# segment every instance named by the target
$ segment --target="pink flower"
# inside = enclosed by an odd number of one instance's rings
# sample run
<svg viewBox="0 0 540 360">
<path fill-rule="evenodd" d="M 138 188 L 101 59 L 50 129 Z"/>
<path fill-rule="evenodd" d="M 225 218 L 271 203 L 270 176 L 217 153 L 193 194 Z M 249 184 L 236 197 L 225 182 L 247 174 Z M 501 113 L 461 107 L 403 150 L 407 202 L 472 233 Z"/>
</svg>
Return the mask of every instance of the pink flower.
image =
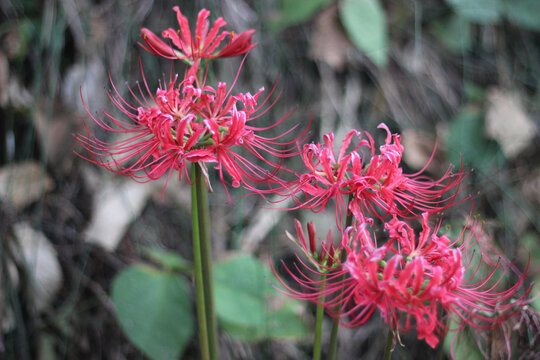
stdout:
<svg viewBox="0 0 540 360">
<path fill-rule="evenodd" d="M 341 243 L 334 244 L 332 230 L 328 232 L 326 241 L 321 241 L 317 239 L 316 228 L 313 222 L 307 223 L 308 235 L 307 241 L 301 222 L 295 219 L 296 237 L 287 232 L 287 236 L 299 247 L 307 262 L 297 255 L 297 260 L 300 265 L 295 265 L 293 271 L 284 265 L 284 268 L 287 273 L 303 290 L 298 290 L 288 285 L 278 274 L 272 263 L 272 271 L 285 290 L 277 288 L 277 290 L 287 295 L 300 300 L 306 300 L 318 303 L 328 294 L 334 294 L 337 290 L 331 285 L 346 274 L 341 265 L 341 259 L 343 251 Z M 321 243 L 320 250 L 316 244 Z"/>
<path fill-rule="evenodd" d="M 337 246 L 333 243 L 333 235 L 331 230 L 328 232 L 326 241 L 318 241 L 317 238 L 316 225 L 312 222 L 307 222 L 308 238 L 307 242 L 301 223 L 295 218 L 295 227 L 298 238 L 296 238 L 287 232 L 288 237 L 299 245 L 300 245 L 302 251 L 312 264 L 318 267 L 331 268 L 336 262 L 336 257 L 339 257 L 341 250 L 339 242 Z M 319 250 L 317 244 L 319 242 L 322 244 Z"/>
<path fill-rule="evenodd" d="M 332 133 L 324 135 L 324 144 L 305 144 L 301 155 L 306 169 L 292 189 L 291 194 L 302 193 L 306 199 L 296 199 L 298 208 L 308 208 L 316 212 L 324 210 L 330 200 L 335 200 L 337 224 L 341 226 L 343 213 L 349 210 L 358 219 L 365 219 L 369 216 L 383 218 L 387 216 L 416 217 L 422 212 L 437 212 L 451 206 L 460 190 L 460 186 L 464 176 L 462 172 L 453 174 L 450 169 L 438 180 L 432 180 L 425 176 L 420 175 L 423 170 L 415 174 L 404 174 L 401 164 L 403 148 L 400 142 L 400 136 L 396 134 L 392 135 L 386 125 L 382 124 L 378 126 L 387 132 L 386 143 L 379 148 L 379 154 L 376 154 L 374 141 L 369 133 L 351 130 L 340 145 L 338 156 L 334 155 L 334 137 Z M 357 145 L 351 146 L 353 138 L 359 139 Z M 443 198 L 449 191 L 454 191 L 450 196 Z"/>
<path fill-rule="evenodd" d="M 189 60 L 192 64 L 197 63 L 199 59 L 207 58 L 230 57 L 244 54 L 257 45 L 252 43 L 252 37 L 255 30 L 251 29 L 238 34 L 231 32 L 219 30 L 227 24 L 221 17 L 216 20 L 211 29 L 208 19 L 210 11 L 203 9 L 199 12 L 196 25 L 194 37 L 192 35 L 187 18 L 181 12 L 177 5 L 172 9 L 177 13 L 177 17 L 179 25 L 179 30 L 175 30 L 170 28 L 162 32 L 162 37 L 168 39 L 168 44 L 162 40 L 151 31 L 145 28 L 141 28 L 141 37 L 144 43 L 140 45 L 150 53 L 171 59 Z M 218 50 L 218 48 L 228 35 L 229 39 L 226 45 Z"/>
<path fill-rule="evenodd" d="M 133 104 L 122 98 L 114 87 L 109 96 L 113 103 L 128 120 L 122 120 L 104 111 L 105 118 L 98 116 L 92 118 L 102 129 L 122 135 L 122 140 L 110 143 L 91 136 L 76 135 L 76 139 L 90 154 L 89 160 L 115 172 L 143 182 L 160 178 L 166 174 L 168 178 L 177 170 L 180 180 L 184 174 L 189 177 L 185 162 L 214 163 L 223 184 L 227 184 L 224 173 L 231 177 L 233 186 L 242 186 L 257 192 L 261 191 L 254 188 L 253 183 L 281 181 L 271 173 L 279 170 L 281 165 L 268 159 L 270 155 L 280 159 L 297 154 L 296 147 L 282 148 L 295 143 L 299 138 L 284 143 L 275 138 L 267 138 L 259 134 L 276 126 L 285 120 L 287 116 L 266 127 L 257 127 L 250 124 L 265 113 L 267 98 L 259 104 L 262 88 L 254 95 L 243 93 L 233 96 L 225 83 L 219 83 L 217 89 L 197 82 L 196 77 L 188 77 L 180 82 L 175 76 L 166 86 L 160 86 L 153 96 L 144 80 L 147 96 L 139 86 L 138 93 L 130 89 L 130 93 L 135 101 Z M 243 148 L 252 160 L 239 153 Z M 268 165 L 268 170 L 257 163 Z"/>
<path fill-rule="evenodd" d="M 297 189 L 303 192 L 308 198 L 306 201 L 301 203 L 298 207 L 311 209 L 316 212 L 324 210 L 328 202 L 333 199 L 335 200 L 337 217 L 341 219 L 343 209 L 346 209 L 345 196 L 351 194 L 349 171 L 355 151 L 358 147 L 368 145 L 368 143 L 364 140 L 359 143 L 351 153 L 347 154 L 346 152 L 351 143 L 353 136 L 360 137 L 361 133 L 355 130 L 351 130 L 346 136 L 340 147 L 337 158 L 334 153 L 334 135 L 331 133 L 324 135 L 324 144 L 305 144 L 301 153 L 301 156 L 307 171 L 300 176 L 299 183 Z"/>
<path fill-rule="evenodd" d="M 351 201 L 350 209 L 356 217 L 364 217 L 366 212 L 370 215 L 378 217 L 388 215 L 410 218 L 416 217 L 423 212 L 439 212 L 454 204 L 456 197 L 460 191 L 461 184 L 465 175 L 461 170 L 453 174 L 451 166 L 439 180 L 434 180 L 420 174 L 428 167 L 429 161 L 420 172 L 405 175 L 400 164 L 404 149 L 400 142 L 401 138 L 399 134 L 392 134 L 385 124 L 381 124 L 377 127 L 384 129 L 387 134 L 385 142 L 379 149 L 380 154 L 375 154 L 375 147 L 374 142 L 370 135 L 366 133 L 370 143 L 371 157 L 369 163 L 363 165 L 360 157 L 355 157 L 351 170 L 351 188 L 355 198 Z M 449 197 L 443 198 L 449 191 L 454 191 Z"/>
<path fill-rule="evenodd" d="M 524 303 L 530 289 L 520 296 L 516 293 L 523 284 L 525 274 L 521 275 L 515 284 L 506 290 L 500 291 L 496 290 L 507 268 L 500 274 L 496 274 L 501 265 L 502 259 L 480 280 L 474 279 L 484 265 L 479 262 L 473 267 L 473 256 L 468 254 L 481 231 L 475 221 L 453 241 L 446 235 L 438 235 L 438 225 L 434 230 L 429 227 L 427 214 L 423 214 L 422 230 L 418 236 L 408 224 L 394 218 L 385 225 L 389 235 L 386 242 L 379 246 L 367 229 L 367 223 L 359 223 L 343 232 L 341 246 L 347 258 L 336 256 L 332 267 L 315 267 L 302 263 L 302 267 L 297 267 L 301 275 L 294 275 L 293 279 L 301 286 L 302 290 L 295 290 L 286 285 L 286 293 L 298 299 L 322 302 L 328 312 L 341 320 L 344 325 L 354 327 L 363 325 L 377 309 L 385 322 L 396 331 L 408 331 L 415 328 L 419 339 L 424 339 L 430 346 L 435 347 L 446 330 L 444 316 L 448 316 L 460 324 L 460 330 L 465 324 L 477 328 L 494 328 L 509 317 Z"/>
</svg>

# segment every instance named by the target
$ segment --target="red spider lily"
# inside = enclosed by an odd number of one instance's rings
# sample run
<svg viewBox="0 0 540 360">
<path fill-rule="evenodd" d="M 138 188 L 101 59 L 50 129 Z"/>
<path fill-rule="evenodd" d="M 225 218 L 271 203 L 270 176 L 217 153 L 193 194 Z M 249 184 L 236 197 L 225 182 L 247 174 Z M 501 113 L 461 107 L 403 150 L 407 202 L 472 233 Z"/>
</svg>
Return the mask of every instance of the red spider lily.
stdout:
<svg viewBox="0 0 540 360">
<path fill-rule="evenodd" d="M 114 85 L 109 97 L 113 103 L 129 120 L 125 121 L 104 112 L 105 119 L 99 116 L 91 117 L 100 127 L 110 132 L 122 134 L 125 139 L 115 142 L 103 141 L 92 136 L 77 135 L 76 139 L 90 154 L 89 160 L 102 166 L 113 172 L 121 174 L 142 182 L 157 179 L 166 174 L 169 178 L 173 171 L 178 171 L 180 180 L 184 172 L 189 179 L 185 162 L 214 163 L 225 186 L 224 172 L 232 178 L 232 185 L 236 187 L 241 185 L 255 192 L 263 192 L 252 187 L 252 183 L 271 182 L 281 182 L 272 172 L 280 169 L 280 164 L 268 160 L 269 155 L 281 158 L 297 155 L 294 143 L 304 136 L 305 132 L 291 142 L 278 142 L 279 138 L 289 133 L 292 129 L 277 137 L 269 138 L 259 135 L 263 131 L 273 128 L 285 120 L 289 114 L 267 127 L 255 127 L 249 123 L 261 116 L 268 110 L 265 106 L 274 89 L 262 103 L 257 104 L 263 88 L 254 95 L 243 93 L 233 96 L 225 83 L 219 83 L 217 89 L 199 83 L 195 77 L 189 77 L 179 82 L 176 76 L 168 84 L 159 88 L 153 96 L 144 80 L 147 96 L 139 85 L 138 93 L 129 88 L 135 103 L 131 104 L 120 96 Z M 270 167 L 270 172 L 237 152 L 241 148 Z"/>
<path fill-rule="evenodd" d="M 298 299 L 321 302 L 332 315 L 339 318 L 345 326 L 356 327 L 365 323 L 377 309 L 386 323 L 396 331 L 407 331 L 415 327 L 419 339 L 424 339 L 432 348 L 438 344 L 440 336 L 447 330 L 443 318 L 443 312 L 460 324 L 459 330 L 466 325 L 478 328 L 494 328 L 509 317 L 525 302 L 530 289 L 516 299 L 517 293 L 523 283 L 525 274 L 521 275 L 515 285 L 504 291 L 496 290 L 509 266 L 498 276 L 495 272 L 500 268 L 502 260 L 481 280 L 473 280 L 479 274 L 481 263 L 466 273 L 472 262 L 473 255 L 465 261 L 481 230 L 475 220 L 467 233 L 464 229 L 454 242 L 446 235 L 438 235 L 438 226 L 433 230 L 429 227 L 427 214 L 423 214 L 422 230 L 418 237 L 408 223 L 395 219 L 385 224 L 390 236 L 385 244 L 379 246 L 367 229 L 367 223 L 360 223 L 344 231 L 341 246 L 347 257 L 334 257 L 335 261 L 331 267 L 311 267 L 302 262 L 302 268 L 297 266 L 300 275 L 293 275 L 294 280 L 302 287 L 302 291 L 295 290 L 281 281 L 289 295 Z"/>
<path fill-rule="evenodd" d="M 331 230 L 328 232 L 326 241 L 322 241 L 320 250 L 317 249 L 317 236 L 315 224 L 312 222 L 308 222 L 307 226 L 308 232 L 308 242 L 306 239 L 301 223 L 295 218 L 295 227 L 297 234 L 297 240 L 294 236 L 287 232 L 288 237 L 300 246 L 301 250 L 308 259 L 312 265 L 316 266 L 320 270 L 326 268 L 331 268 L 336 262 L 336 258 L 340 256 L 341 252 L 341 245 L 336 246 L 333 242 L 333 235 Z"/>
<path fill-rule="evenodd" d="M 349 185 L 350 179 L 348 172 L 353 157 L 359 147 L 368 145 L 368 143 L 364 140 L 359 143 L 351 153 L 346 154 L 347 148 L 350 146 L 353 136 L 361 137 L 361 133 L 355 130 L 351 130 L 346 136 L 340 147 L 337 159 L 334 154 L 334 135 L 331 133 L 324 135 L 324 145 L 320 144 L 305 144 L 301 156 L 307 169 L 306 173 L 302 174 L 299 180 L 299 189 L 310 198 L 298 207 L 311 209 L 317 212 L 323 210 L 331 199 L 335 199 L 337 217 L 341 220 L 342 209 L 346 208 L 344 196 L 352 193 Z"/>
<path fill-rule="evenodd" d="M 421 175 L 429 163 L 420 171 L 414 174 L 404 174 L 400 164 L 403 151 L 399 134 L 392 135 L 386 125 L 380 123 L 379 127 L 387 132 L 385 144 L 380 147 L 379 154 L 375 154 L 375 144 L 369 133 L 352 130 L 347 134 L 339 149 L 338 157 L 334 155 L 334 137 L 332 133 L 324 135 L 324 144 L 306 144 L 303 149 L 302 156 L 307 172 L 301 175 L 291 194 L 303 193 L 307 199 L 303 200 L 296 199 L 298 204 L 297 208 L 308 208 L 316 212 L 323 210 L 331 199 L 335 200 L 337 222 L 340 227 L 343 212 L 348 210 L 359 219 L 366 219 L 366 215 L 383 218 L 389 215 L 412 218 L 418 216 L 422 212 L 435 212 L 440 211 L 454 204 L 464 176 L 463 172 L 452 173 L 451 168 L 437 181 Z M 359 143 L 350 150 L 353 137 L 359 138 Z M 367 162 L 362 150 L 367 149 L 370 156 Z M 451 196 L 443 198 L 449 191 L 454 191 Z M 345 205 L 345 197 L 349 197 L 349 205 Z"/>
<path fill-rule="evenodd" d="M 179 31 L 170 28 L 162 32 L 162 37 L 168 39 L 168 44 L 162 40 L 151 31 L 145 28 L 141 28 L 141 37 L 144 43 L 140 45 L 150 53 L 170 59 L 188 60 L 192 64 L 196 64 L 199 59 L 207 58 L 230 57 L 244 54 L 255 46 L 252 42 L 252 37 L 255 30 L 251 29 L 238 34 L 231 32 L 219 30 L 227 24 L 221 17 L 216 20 L 211 29 L 208 19 L 211 12 L 203 8 L 199 13 L 193 38 L 187 18 L 182 14 L 178 6 L 172 8 L 177 14 L 177 18 L 179 25 Z M 227 36 L 229 36 L 229 41 L 225 46 L 218 50 L 218 48 Z"/>
</svg>

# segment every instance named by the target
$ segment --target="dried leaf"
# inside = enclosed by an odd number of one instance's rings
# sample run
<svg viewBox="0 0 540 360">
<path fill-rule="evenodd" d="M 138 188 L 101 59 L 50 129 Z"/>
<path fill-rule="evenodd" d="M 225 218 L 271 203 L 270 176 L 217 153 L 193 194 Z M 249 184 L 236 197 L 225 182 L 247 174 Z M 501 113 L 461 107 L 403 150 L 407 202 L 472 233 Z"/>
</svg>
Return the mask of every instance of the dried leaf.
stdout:
<svg viewBox="0 0 540 360">
<path fill-rule="evenodd" d="M 33 296 L 35 308 L 39 311 L 44 310 L 50 303 L 62 285 L 62 274 L 56 251 L 49 241 L 43 233 L 32 228 L 29 224 L 20 222 L 14 225 L 14 233 L 20 247 L 23 260 L 32 281 L 31 283 L 34 296 Z"/>
<path fill-rule="evenodd" d="M 427 169 L 427 170 L 435 174 L 443 173 L 445 169 L 444 155 L 442 149 L 440 148 L 440 144 L 437 144 L 435 136 L 431 136 L 411 128 L 403 130 L 402 135 L 402 143 L 405 149 L 403 153 L 405 162 L 412 168 L 418 170 L 422 169 L 429 161 L 430 163 Z M 430 162 L 430 159 L 435 149 L 435 153 Z"/>
<path fill-rule="evenodd" d="M 114 251 L 118 245 L 126 231 L 130 223 L 140 215 L 153 188 L 151 183 L 140 184 L 129 180 L 119 184 L 115 182 L 110 182 L 100 188 L 94 198 L 94 211 L 89 225 L 84 234 L 87 241 L 101 246 L 109 251 Z"/>
<path fill-rule="evenodd" d="M 16 291 L 19 285 L 20 280 L 19 275 L 15 266 L 11 260 L 7 259 L 6 264 L 8 265 L 4 268 L 7 269 L 6 273 L 3 273 L 4 269 L 0 266 L 0 284 L 2 291 L 10 290 L 8 291 Z M 9 304 L 9 298 L 6 296 L 0 296 L 0 335 L 2 332 L 6 333 L 12 330 L 15 326 L 15 318 L 12 307 Z M 8 282 L 5 280 L 9 278 L 9 288 L 8 286 Z M 0 350 L 2 345 L 0 342 Z"/>
<path fill-rule="evenodd" d="M 3 52 L 0 51 L 0 106 L 5 106 L 8 100 L 9 68 L 9 64 L 7 59 Z"/>
<path fill-rule="evenodd" d="M 83 115 L 75 113 L 59 102 L 55 102 L 51 118 L 47 117 L 47 104 L 41 102 L 38 107 L 34 118 L 40 146 L 47 157 L 47 162 L 56 173 L 69 173 L 73 164 L 73 151 L 74 143 L 72 133 L 84 133 L 84 121 L 87 117 L 86 113 Z"/>
<path fill-rule="evenodd" d="M 533 201 L 537 204 L 540 204 L 540 168 L 536 168 L 529 174 L 523 178 L 522 185 L 522 191 L 526 199 Z"/>
<path fill-rule="evenodd" d="M 17 109 L 27 109 L 31 108 L 34 104 L 34 99 L 32 95 L 29 90 L 25 88 L 20 79 L 16 75 L 10 74 L 12 75 L 9 80 L 7 89 L 8 95 L 8 103 L 13 107 Z"/>
<path fill-rule="evenodd" d="M 343 70 L 347 61 L 347 53 L 352 46 L 352 44 L 348 39 L 339 23 L 337 10 L 337 6 L 330 6 L 319 14 L 316 18 L 310 45 L 310 56 L 314 59 L 323 61 L 327 63 L 333 68 L 339 71 Z"/>
<path fill-rule="evenodd" d="M 0 198 L 5 201 L 9 202 L 15 209 L 19 210 L 41 198 L 44 194 L 52 189 L 54 185 L 52 180 L 46 173 L 44 168 L 38 163 L 34 161 L 26 161 L 28 162 L 17 163 L 5 165 L 0 171 Z"/>
<path fill-rule="evenodd" d="M 487 135 L 496 140 L 500 145 L 507 158 L 514 158 L 530 145 L 535 136 L 535 126 L 526 113 L 517 95 L 500 89 L 494 89 L 489 92 L 487 97 L 489 105 L 486 115 L 485 131 Z"/>
<path fill-rule="evenodd" d="M 261 207 L 254 215 L 249 225 L 245 228 L 241 238 L 242 247 L 241 248 L 244 253 L 253 253 L 258 247 L 260 243 L 268 234 L 276 224 L 278 224 L 286 213 L 285 211 L 276 211 L 276 209 L 282 209 L 290 206 L 290 199 L 279 202 L 274 202 L 278 198 L 276 197 L 270 202 L 276 205 L 271 208 Z"/>
</svg>

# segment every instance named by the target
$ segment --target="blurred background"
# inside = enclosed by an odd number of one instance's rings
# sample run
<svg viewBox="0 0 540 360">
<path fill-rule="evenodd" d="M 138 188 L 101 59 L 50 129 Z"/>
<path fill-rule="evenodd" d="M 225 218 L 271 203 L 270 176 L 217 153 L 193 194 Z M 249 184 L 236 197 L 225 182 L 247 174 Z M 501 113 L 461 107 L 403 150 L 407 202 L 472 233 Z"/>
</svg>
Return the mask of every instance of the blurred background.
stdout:
<svg viewBox="0 0 540 360">
<path fill-rule="evenodd" d="M 427 173 L 438 179 L 450 164 L 470 170 L 464 195 L 474 195 L 474 210 L 485 222 L 486 246 L 500 249 L 522 271 L 531 260 L 526 282 L 540 281 L 539 207 L 540 203 L 539 130 L 540 104 L 540 1 L 531 0 L 435 0 L 425 1 L 341 0 L 213 0 L 175 1 L 129 0 L 0 0 L 0 359 L 93 359 L 198 358 L 196 336 L 186 334 L 181 347 L 164 356 L 150 349 L 126 323 L 117 321 L 118 303 L 131 295 L 114 284 L 117 275 L 136 263 L 181 274 L 183 259 L 191 259 L 190 186 L 172 179 L 164 190 L 165 180 L 142 184 L 109 173 L 75 155 L 82 151 L 71 134 L 91 131 L 106 137 L 93 123 L 85 107 L 94 115 L 104 110 L 116 113 L 105 92 L 114 85 L 123 96 L 142 79 L 141 64 L 151 91 L 172 72 L 182 73 L 183 67 L 147 54 L 137 45 L 142 25 L 158 34 L 168 27 L 178 28 L 172 6 L 179 5 L 194 27 L 197 12 L 203 7 L 212 11 L 211 22 L 221 15 L 236 33 L 255 27 L 254 41 L 259 42 L 244 62 L 234 91 L 255 93 L 260 87 L 275 88 L 274 104 L 264 118 L 273 122 L 295 109 L 283 127 L 306 126 L 312 117 L 309 140 L 317 141 L 325 133 L 334 132 L 338 140 L 351 128 L 369 131 L 380 144 L 386 134 L 376 128 L 381 121 L 403 136 L 405 168 L 412 173 L 422 168 L 437 147 Z M 254 295 L 267 311 L 278 303 L 287 303 L 284 312 L 265 312 L 261 323 L 235 324 L 235 317 L 220 319 L 223 329 L 220 339 L 223 359 L 310 359 L 314 307 L 284 300 L 273 291 L 267 262 L 292 261 L 296 250 L 284 233 L 294 231 L 293 219 L 314 220 L 314 214 L 297 211 L 275 211 L 268 207 L 289 207 L 287 203 L 271 204 L 233 188 L 233 207 L 214 173 L 214 193 L 210 195 L 215 260 L 223 266 L 224 282 L 240 276 L 235 261 L 246 257 L 262 275 L 262 291 Z M 509 338 L 514 359 L 540 358 L 540 323 L 536 314 L 540 307 L 537 299 L 497 332 L 462 335 L 457 358 L 499 358 Z M 380 320 L 375 319 L 359 329 L 340 330 L 340 359 L 378 359 L 384 347 L 386 329 Z M 393 359 L 416 359 L 431 356 L 449 357 L 449 344 L 434 351 L 411 334 L 403 334 Z M 209 81 L 233 81 L 240 68 L 241 58 L 216 61 L 210 73 Z M 464 202 L 448 214 L 445 224 L 461 227 L 472 207 Z M 321 238 L 333 223 L 333 215 L 316 217 Z M 160 326 L 168 335 L 177 323 Z M 135 309 L 131 316 L 150 316 Z M 286 165 L 300 169 L 300 162 Z"/>
</svg>

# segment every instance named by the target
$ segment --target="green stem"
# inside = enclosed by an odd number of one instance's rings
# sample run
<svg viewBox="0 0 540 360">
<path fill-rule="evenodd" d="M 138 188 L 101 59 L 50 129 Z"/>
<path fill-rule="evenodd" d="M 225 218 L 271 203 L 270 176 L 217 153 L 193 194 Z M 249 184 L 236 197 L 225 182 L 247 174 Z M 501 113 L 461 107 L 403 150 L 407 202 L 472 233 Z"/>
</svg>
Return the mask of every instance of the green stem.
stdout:
<svg viewBox="0 0 540 360">
<path fill-rule="evenodd" d="M 195 182 L 198 164 L 194 163 L 192 165 L 192 178 L 191 193 L 193 244 L 193 248 L 195 271 L 196 295 L 199 339 L 201 355 L 202 360 L 210 360 L 210 355 L 208 339 L 205 301 L 204 284 L 203 269 L 201 251 L 201 243 L 199 227 L 199 217 L 197 193 L 198 193 L 198 185 L 196 181 Z"/>
<path fill-rule="evenodd" d="M 335 318 L 332 325 L 329 351 L 328 356 L 328 360 L 332 360 L 336 359 L 337 352 L 338 338 L 339 322 L 339 318 Z M 344 229 L 352 225 L 353 217 L 352 213 L 348 210 Z M 346 261 L 346 253 L 347 252 L 343 251 L 341 257 L 342 262 Z M 352 202 L 353 196 L 351 193 L 348 203 Z M 337 308 L 335 313 L 339 314 L 340 309 Z M 343 275 L 337 280 L 340 281 L 343 279 Z"/>
<path fill-rule="evenodd" d="M 317 304 L 316 313 L 316 322 L 314 342 L 313 353 L 313 360 L 320 360 L 322 351 L 322 329 L 324 314 L 324 308 L 321 304 Z M 323 296 L 320 300 L 321 303 L 325 300 Z"/>
<path fill-rule="evenodd" d="M 207 197 L 207 191 L 204 182 L 204 178 L 200 166 L 196 166 L 196 173 L 197 193 L 198 213 L 199 227 L 201 242 L 201 251 L 202 267 L 203 283 L 205 298 L 206 322 L 210 353 L 211 360 L 217 360 L 219 357 L 218 336 L 214 297 L 213 281 L 212 258 L 210 227 L 210 216 Z"/>
<path fill-rule="evenodd" d="M 338 338 L 339 322 L 339 318 L 335 318 L 334 317 L 331 331 L 330 342 L 329 350 L 327 359 L 330 360 L 334 360 L 336 359 L 337 351 Z"/>
<path fill-rule="evenodd" d="M 391 327 L 389 327 L 387 338 L 383 360 L 390 360 L 393 347 L 394 347 L 394 335 Z"/>
</svg>

